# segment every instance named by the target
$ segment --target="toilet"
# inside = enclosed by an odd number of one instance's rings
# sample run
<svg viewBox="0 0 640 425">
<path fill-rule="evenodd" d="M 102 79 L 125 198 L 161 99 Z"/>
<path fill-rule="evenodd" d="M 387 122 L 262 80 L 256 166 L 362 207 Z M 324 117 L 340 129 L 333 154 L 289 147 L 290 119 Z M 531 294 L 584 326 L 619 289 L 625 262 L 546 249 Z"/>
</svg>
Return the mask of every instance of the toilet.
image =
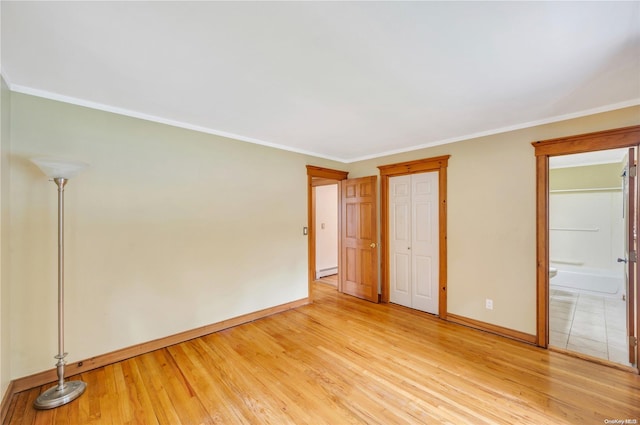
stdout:
<svg viewBox="0 0 640 425">
<path fill-rule="evenodd" d="M 550 279 L 556 276 L 558 272 L 557 268 L 551 267 L 549 269 L 549 277 Z"/>
</svg>

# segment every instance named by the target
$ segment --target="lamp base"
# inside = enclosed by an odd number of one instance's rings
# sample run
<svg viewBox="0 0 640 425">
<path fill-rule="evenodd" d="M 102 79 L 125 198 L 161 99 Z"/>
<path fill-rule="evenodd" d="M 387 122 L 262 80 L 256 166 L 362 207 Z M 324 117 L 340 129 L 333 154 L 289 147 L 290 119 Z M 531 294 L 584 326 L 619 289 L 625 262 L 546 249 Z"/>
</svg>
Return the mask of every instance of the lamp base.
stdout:
<svg viewBox="0 0 640 425">
<path fill-rule="evenodd" d="M 82 381 L 75 380 L 71 381 L 66 381 L 62 389 L 59 389 L 57 385 L 49 389 L 40 395 L 34 402 L 34 408 L 41 410 L 56 408 L 72 401 L 82 395 L 86 388 L 86 384 Z"/>
</svg>

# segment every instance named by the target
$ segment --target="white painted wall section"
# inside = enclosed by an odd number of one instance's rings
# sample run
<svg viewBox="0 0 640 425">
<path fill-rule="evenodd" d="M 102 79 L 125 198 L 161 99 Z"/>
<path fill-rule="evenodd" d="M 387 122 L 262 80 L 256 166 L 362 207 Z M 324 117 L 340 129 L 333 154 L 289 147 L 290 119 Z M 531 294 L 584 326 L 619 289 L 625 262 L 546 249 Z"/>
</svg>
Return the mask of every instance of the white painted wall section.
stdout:
<svg viewBox="0 0 640 425">
<path fill-rule="evenodd" d="M 314 187 L 316 194 L 316 220 L 315 224 L 316 234 L 316 278 L 334 274 L 337 273 L 338 263 L 338 195 L 337 184 Z"/>
</svg>

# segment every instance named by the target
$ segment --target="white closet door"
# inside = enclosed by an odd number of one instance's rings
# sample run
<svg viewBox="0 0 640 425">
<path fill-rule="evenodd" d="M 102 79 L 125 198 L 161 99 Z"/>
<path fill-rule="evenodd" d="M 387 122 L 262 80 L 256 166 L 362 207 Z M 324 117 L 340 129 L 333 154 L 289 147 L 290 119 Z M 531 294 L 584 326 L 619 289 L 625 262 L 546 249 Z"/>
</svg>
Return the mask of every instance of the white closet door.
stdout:
<svg viewBox="0 0 640 425">
<path fill-rule="evenodd" d="M 411 307 L 411 299 L 412 295 L 410 283 L 411 269 L 411 175 L 393 177 L 389 178 L 389 190 L 390 200 L 389 204 L 390 236 L 390 301 L 404 306 Z"/>
<path fill-rule="evenodd" d="M 402 305 L 438 315 L 439 258 L 438 189 L 438 172 L 415 174 L 389 178 L 390 276 L 390 301 Z"/>
<path fill-rule="evenodd" d="M 413 293 L 412 298 L 412 307 L 429 313 L 438 314 L 439 259 L 438 186 L 438 172 L 430 172 L 411 175 L 412 197 L 412 241 L 411 245 L 412 259 L 412 273 L 411 277 Z"/>
</svg>

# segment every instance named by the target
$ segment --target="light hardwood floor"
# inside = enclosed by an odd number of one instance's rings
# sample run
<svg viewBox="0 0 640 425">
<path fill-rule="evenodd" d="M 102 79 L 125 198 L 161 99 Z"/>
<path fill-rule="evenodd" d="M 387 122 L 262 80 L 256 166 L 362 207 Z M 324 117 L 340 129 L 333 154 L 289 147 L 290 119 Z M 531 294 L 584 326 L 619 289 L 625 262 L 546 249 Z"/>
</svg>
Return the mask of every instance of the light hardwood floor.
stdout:
<svg viewBox="0 0 640 425">
<path fill-rule="evenodd" d="M 315 284 L 313 304 L 143 355 L 86 373 L 79 377 L 89 384 L 86 393 L 74 402 L 51 411 L 34 411 L 31 403 L 47 386 L 19 393 L 11 401 L 6 424 L 145 424 L 363 424 L 603 424 L 607 420 L 640 419 L 640 376 L 442 321 L 425 314 L 391 304 L 378 305 L 339 294 L 329 285 Z"/>
</svg>

